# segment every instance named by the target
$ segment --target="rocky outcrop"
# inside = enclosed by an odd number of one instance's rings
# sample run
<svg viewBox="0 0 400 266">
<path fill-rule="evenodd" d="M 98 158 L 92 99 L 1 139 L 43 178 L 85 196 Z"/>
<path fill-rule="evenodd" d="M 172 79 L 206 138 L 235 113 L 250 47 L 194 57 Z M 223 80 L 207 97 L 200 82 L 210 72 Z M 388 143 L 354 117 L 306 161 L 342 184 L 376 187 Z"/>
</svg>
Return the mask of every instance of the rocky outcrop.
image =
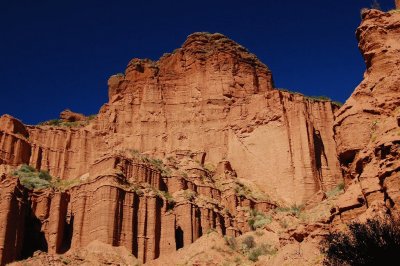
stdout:
<svg viewBox="0 0 400 266">
<path fill-rule="evenodd" d="M 341 166 L 345 176 L 347 190 L 338 204 L 337 215 L 346 221 L 355 218 L 364 213 L 368 208 L 381 205 L 383 209 L 398 209 L 400 188 L 397 182 L 400 168 L 399 161 L 400 128 L 398 120 L 400 101 L 400 13 L 386 13 L 376 10 L 370 10 L 362 14 L 363 22 L 357 30 L 357 37 L 359 41 L 359 47 L 364 57 L 367 67 L 364 79 L 344 105 L 336 114 L 334 129 Z"/>
<path fill-rule="evenodd" d="M 29 164 L 33 166 L 37 169 L 44 169 L 49 171 L 51 175 L 63 179 L 76 178 L 88 172 L 90 164 L 101 149 L 95 149 L 95 147 L 101 147 L 94 135 L 90 130 L 83 128 L 42 126 L 40 127 L 29 127 L 30 141 L 32 148 Z"/>
<path fill-rule="evenodd" d="M 8 116 L 4 118 L 0 128 L 0 164 L 12 169 L 21 164 L 28 164 L 39 170 L 47 170 L 54 178 L 51 189 L 30 191 L 20 202 L 27 212 L 22 217 L 17 207 L 8 210 L 27 224 L 20 233 L 35 242 L 29 245 L 24 241 L 14 257 L 5 259 L 1 263 L 31 256 L 38 250 L 46 252 L 51 256 L 84 247 L 96 240 L 114 246 L 123 246 L 141 261 L 146 262 L 190 244 L 207 232 L 216 230 L 220 235 L 237 236 L 251 230 L 248 220 L 252 209 L 265 213 L 281 205 L 302 204 L 311 200 L 317 202 L 315 195 L 320 195 L 336 186 L 342 180 L 332 128 L 336 106 L 329 101 L 312 99 L 296 93 L 274 89 L 271 71 L 246 49 L 221 34 L 197 33 L 190 35 L 182 47 L 156 61 L 133 59 L 124 73 L 109 78 L 109 102 L 102 107 L 96 118 L 92 120 L 68 110 L 61 114 L 62 122 L 52 121 L 36 126 L 27 126 Z"/>
<path fill-rule="evenodd" d="M 190 36 L 181 48 L 163 57 L 157 62 L 135 59 L 131 61 L 124 75 L 112 76 L 109 81 L 110 102 L 101 108 L 95 128 L 105 132 L 114 132 L 113 147 L 129 147 L 142 151 L 149 151 L 161 157 L 187 150 L 206 154 L 205 162 L 216 165 L 223 160 L 229 160 L 239 176 L 252 180 L 276 196 L 292 203 L 300 203 L 307 200 L 320 190 L 329 189 L 340 181 L 341 175 L 336 157 L 336 152 L 332 129 L 334 106 L 329 102 L 309 100 L 302 96 L 273 89 L 271 72 L 257 58 L 242 47 L 220 34 L 197 33 Z"/>
<path fill-rule="evenodd" d="M 6 165 L 17 166 L 24 163 L 28 163 L 31 155 L 31 146 L 28 139 L 29 134 L 25 126 L 18 120 L 8 115 L 4 115 L 0 117 L 0 164 Z"/>
<path fill-rule="evenodd" d="M 71 110 L 67 109 L 60 113 L 60 119 L 64 121 L 65 122 L 71 122 L 84 121 L 88 118 L 82 114 L 73 112 Z"/>
<path fill-rule="evenodd" d="M 4 265 L 9 262 L 11 262 L 21 257 L 24 244 L 26 245 L 26 239 L 24 239 L 25 216 L 28 210 L 28 207 L 26 201 L 26 195 L 23 187 L 19 183 L 17 179 L 12 179 L 6 178 L 4 175 L 0 177 L 0 265 Z"/>
</svg>

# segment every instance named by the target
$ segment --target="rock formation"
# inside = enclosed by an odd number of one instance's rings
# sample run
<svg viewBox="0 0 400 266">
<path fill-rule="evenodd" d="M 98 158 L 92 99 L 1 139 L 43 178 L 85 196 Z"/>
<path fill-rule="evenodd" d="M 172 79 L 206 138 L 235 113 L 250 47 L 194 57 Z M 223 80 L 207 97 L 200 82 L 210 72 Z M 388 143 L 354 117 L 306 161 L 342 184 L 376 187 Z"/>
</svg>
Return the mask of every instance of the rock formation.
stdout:
<svg viewBox="0 0 400 266">
<path fill-rule="evenodd" d="M 347 220 L 354 218 L 363 213 L 369 208 L 373 209 L 377 204 L 381 210 L 393 207 L 397 210 L 400 197 L 400 188 L 398 182 L 400 166 L 399 162 L 400 134 L 399 120 L 400 108 L 400 13 L 386 13 L 376 10 L 371 10 L 363 13 L 363 22 L 357 30 L 357 37 L 359 41 L 359 47 L 364 57 L 367 68 L 363 80 L 342 108 L 336 113 L 334 129 L 339 158 L 346 182 L 347 191 L 339 202 L 337 210 L 338 217 Z"/>
<path fill-rule="evenodd" d="M 70 111 L 72 110 L 66 109 L 60 113 L 60 118 L 65 122 L 73 122 L 82 121 L 86 120 L 86 117 L 82 114 L 77 113 Z"/>
<path fill-rule="evenodd" d="M 267 233 L 291 251 L 297 242 L 317 248 L 316 240 L 331 227 L 372 212 L 392 212 L 397 209 L 400 197 L 398 179 L 400 116 L 399 109 L 400 67 L 400 14 L 372 10 L 363 13 L 363 22 L 356 32 L 367 66 L 364 80 L 341 109 L 330 101 L 314 99 L 274 88 L 271 71 L 246 49 L 221 34 L 197 33 L 190 35 L 182 47 L 154 62 L 149 60 L 133 59 L 124 73 L 111 76 L 108 82 L 109 100 L 92 120 L 70 111 L 63 111 L 61 123 L 48 122 L 37 126 L 27 126 L 7 115 L 0 117 L 0 265 L 32 256 L 38 250 L 47 252 L 42 259 L 46 261 L 62 261 L 58 254 L 71 254 L 98 241 L 108 245 L 122 247 L 142 262 L 165 261 L 165 257 L 190 244 L 202 236 L 214 231 L 228 237 L 237 237 L 255 228 L 249 221 L 259 214 L 271 213 Z M 16 170 L 22 164 L 29 164 L 37 175 L 50 173 L 54 179 L 44 182 L 49 188 L 29 190 L 19 183 L 24 181 Z M 344 179 L 345 193 L 332 197 L 333 192 Z M 297 213 L 301 206 L 305 206 L 310 215 L 301 219 Z M 275 261 L 284 261 L 284 255 Z"/>
</svg>

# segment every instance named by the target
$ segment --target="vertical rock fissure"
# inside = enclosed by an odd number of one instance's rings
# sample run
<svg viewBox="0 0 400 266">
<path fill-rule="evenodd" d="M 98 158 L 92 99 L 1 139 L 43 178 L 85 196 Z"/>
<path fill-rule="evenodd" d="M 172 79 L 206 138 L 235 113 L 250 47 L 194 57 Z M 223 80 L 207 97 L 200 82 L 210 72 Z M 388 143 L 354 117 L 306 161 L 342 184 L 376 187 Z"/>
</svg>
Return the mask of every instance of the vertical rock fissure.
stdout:
<svg viewBox="0 0 400 266">
<path fill-rule="evenodd" d="M 180 226 L 178 226 L 175 230 L 175 234 L 176 250 L 177 250 L 184 247 L 184 233 Z"/>
<path fill-rule="evenodd" d="M 136 194 L 134 194 L 134 200 L 132 208 L 133 208 L 132 227 L 133 232 L 132 233 L 132 252 L 135 257 L 138 257 L 138 217 L 139 205 L 140 197 Z"/>
<path fill-rule="evenodd" d="M 33 253 L 38 250 L 46 252 L 48 251 L 48 244 L 46 240 L 44 232 L 42 230 L 42 224 L 40 220 L 35 215 L 32 209 L 29 210 L 25 219 L 24 236 L 21 257 L 18 259 L 24 259 L 32 257 Z"/>
<path fill-rule="evenodd" d="M 60 249 L 59 252 L 60 253 L 62 254 L 68 251 L 71 247 L 73 232 L 74 217 L 71 213 L 70 216 L 70 217 L 65 220 L 64 228 L 63 232 L 63 236 Z"/>
</svg>

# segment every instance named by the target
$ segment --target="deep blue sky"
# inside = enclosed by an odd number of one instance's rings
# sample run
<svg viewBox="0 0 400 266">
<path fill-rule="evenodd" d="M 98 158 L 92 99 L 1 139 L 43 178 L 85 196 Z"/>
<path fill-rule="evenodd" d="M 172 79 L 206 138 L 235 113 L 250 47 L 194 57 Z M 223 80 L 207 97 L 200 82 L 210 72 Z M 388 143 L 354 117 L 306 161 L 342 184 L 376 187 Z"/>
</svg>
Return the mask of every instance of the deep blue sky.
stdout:
<svg viewBox="0 0 400 266">
<path fill-rule="evenodd" d="M 334 0 L 330 1 L 314 0 L 240 0 L 219 1 L 215 0 L 187 1 L 123 0 L 0 0 L 0 86 L 1 94 L 0 114 L 8 113 L 30 124 L 58 117 L 59 112 L 66 108 L 87 114 L 97 113 L 102 104 L 107 103 L 107 80 L 110 75 L 124 71 L 127 64 L 133 57 L 156 59 L 180 46 L 189 34 L 197 31 L 220 32 L 246 47 L 272 69 L 277 87 L 301 92 L 307 95 L 326 95 L 335 100 L 344 102 L 361 80 L 365 67 L 358 49 L 354 33 L 360 22 L 360 9 L 371 5 L 372 0 Z M 393 8 L 394 0 L 380 0 L 381 7 L 386 10 Z"/>
</svg>

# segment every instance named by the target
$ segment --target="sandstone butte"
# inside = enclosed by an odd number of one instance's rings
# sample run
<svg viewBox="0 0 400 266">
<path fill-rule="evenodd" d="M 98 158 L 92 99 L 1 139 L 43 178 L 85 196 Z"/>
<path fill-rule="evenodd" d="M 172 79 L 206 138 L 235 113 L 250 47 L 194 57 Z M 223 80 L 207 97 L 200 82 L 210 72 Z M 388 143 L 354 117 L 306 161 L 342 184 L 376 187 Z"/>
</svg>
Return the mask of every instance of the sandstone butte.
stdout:
<svg viewBox="0 0 400 266">
<path fill-rule="evenodd" d="M 260 256 L 258 265 L 320 264 L 322 260 L 318 248 L 319 239 L 330 230 L 339 230 L 348 222 L 378 215 L 391 215 L 397 212 L 400 201 L 399 171 L 400 167 L 400 13 L 369 10 L 362 13 L 363 20 L 357 31 L 359 46 L 366 63 L 365 78 L 341 108 L 328 100 L 319 100 L 275 88 L 270 70 L 246 49 L 221 34 L 197 33 L 190 35 L 181 47 L 170 54 L 166 54 L 157 61 L 132 59 L 123 74 L 111 76 L 108 82 L 109 99 L 93 120 L 66 109 L 59 122 L 30 126 L 8 115 L 0 117 L 0 265 L 23 259 L 30 265 L 51 265 L 80 264 L 86 259 L 87 265 L 147 263 L 151 265 L 173 265 L 177 264 L 216 265 L 231 261 L 235 265 L 252 263 L 239 252 L 231 249 L 224 243 L 223 236 L 240 241 L 246 236 L 254 236 L 258 244 L 267 241 L 278 253 L 273 256 Z M 47 170 L 53 178 L 52 185 L 44 189 L 26 189 L 14 172 L 23 163 L 39 170 Z M 254 233 L 250 220 L 261 213 L 267 221 Z"/>
</svg>

